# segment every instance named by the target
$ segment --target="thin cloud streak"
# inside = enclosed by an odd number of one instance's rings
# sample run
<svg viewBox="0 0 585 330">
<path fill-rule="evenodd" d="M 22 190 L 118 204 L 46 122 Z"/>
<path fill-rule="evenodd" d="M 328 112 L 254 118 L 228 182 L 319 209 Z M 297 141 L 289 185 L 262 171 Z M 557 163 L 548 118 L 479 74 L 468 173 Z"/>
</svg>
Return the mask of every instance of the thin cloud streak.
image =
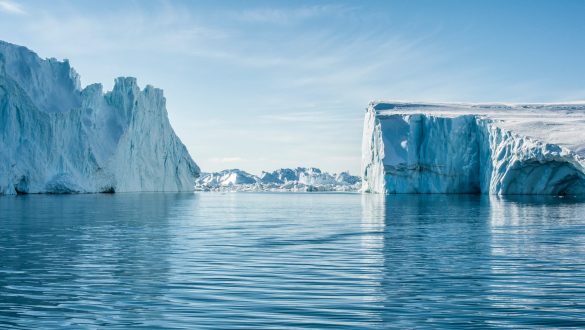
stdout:
<svg viewBox="0 0 585 330">
<path fill-rule="evenodd" d="M 281 8 L 272 8 L 268 7 L 264 8 L 257 8 L 243 11 L 231 14 L 233 17 L 244 22 L 255 23 L 267 23 L 281 25 L 295 23 L 309 19 L 315 19 L 327 15 L 342 14 L 351 11 L 349 7 L 338 5 L 314 5 L 312 6 L 305 6 L 294 8 L 289 8 L 285 9 Z"/>
<path fill-rule="evenodd" d="M 12 1 L 6 0 L 0 0 L 0 12 L 2 12 L 10 14 L 23 15 L 27 13 L 20 4 L 17 3 Z"/>
<path fill-rule="evenodd" d="M 218 163 L 235 163 L 244 161 L 244 159 L 240 157 L 224 157 L 220 158 L 211 158 L 210 161 Z"/>
<path fill-rule="evenodd" d="M 330 123 L 335 122 L 339 123 L 346 122 L 355 122 L 357 116 L 353 115 L 347 116 L 333 114 L 329 112 L 319 111 L 308 111 L 304 112 L 289 112 L 282 114 L 273 114 L 263 115 L 259 117 L 259 120 L 263 120 L 277 124 L 278 122 L 283 123 Z"/>
</svg>

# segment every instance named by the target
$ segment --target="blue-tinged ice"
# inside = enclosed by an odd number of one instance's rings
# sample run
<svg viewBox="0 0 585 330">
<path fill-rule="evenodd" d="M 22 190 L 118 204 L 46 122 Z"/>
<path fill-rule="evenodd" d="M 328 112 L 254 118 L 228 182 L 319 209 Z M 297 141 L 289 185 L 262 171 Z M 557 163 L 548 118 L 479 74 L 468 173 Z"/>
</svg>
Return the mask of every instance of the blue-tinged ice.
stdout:
<svg viewBox="0 0 585 330">
<path fill-rule="evenodd" d="M 372 102 L 366 111 L 362 149 L 362 159 L 363 191 L 378 193 L 454 193 L 517 194 L 580 195 L 585 193 L 585 103 L 563 104 L 457 104 L 389 102 Z"/>
<path fill-rule="evenodd" d="M 311 168 L 298 167 L 296 168 L 284 168 L 269 172 L 262 172 L 260 176 L 254 175 L 242 170 L 236 169 L 229 169 L 218 172 L 208 173 L 202 173 L 200 177 L 195 181 L 195 186 L 196 190 L 205 191 L 292 191 L 296 192 L 319 191 L 358 191 L 361 186 L 361 179 L 346 172 L 341 172 L 337 174 L 333 174 L 322 171 L 317 168 Z"/>
<path fill-rule="evenodd" d="M 149 86 L 141 90 L 138 86 L 135 78 L 118 78 L 112 91 L 104 93 L 100 84 L 92 84 L 81 90 L 78 75 L 66 60 L 42 59 L 26 48 L 0 41 L 0 194 L 31 193 L 72 193 L 150 191 L 193 191 L 193 180 L 199 173 L 199 169 L 173 130 L 168 119 L 162 90 Z"/>
</svg>

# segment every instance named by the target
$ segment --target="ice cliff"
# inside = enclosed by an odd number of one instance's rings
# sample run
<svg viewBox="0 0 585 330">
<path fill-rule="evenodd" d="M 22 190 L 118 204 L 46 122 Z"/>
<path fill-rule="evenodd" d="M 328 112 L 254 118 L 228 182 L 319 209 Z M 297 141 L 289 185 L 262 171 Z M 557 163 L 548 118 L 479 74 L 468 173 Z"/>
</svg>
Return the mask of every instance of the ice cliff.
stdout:
<svg viewBox="0 0 585 330">
<path fill-rule="evenodd" d="M 381 102 L 372 102 L 367 109 L 364 124 L 362 152 L 363 191 L 378 193 L 460 193 L 577 195 L 585 194 L 585 104 L 460 104 Z"/>
<path fill-rule="evenodd" d="M 112 91 L 104 93 L 100 84 L 94 84 L 81 89 L 78 75 L 66 60 L 42 59 L 26 48 L 0 41 L 0 194 L 33 193 L 73 193 L 151 191 L 193 191 L 193 180 L 199 173 L 199 169 L 173 130 L 168 119 L 162 90 L 149 86 L 141 90 L 138 86 L 135 78 L 118 78 Z"/>
<path fill-rule="evenodd" d="M 260 177 L 238 169 L 230 169 L 212 173 L 204 173 L 197 179 L 195 184 L 196 190 L 205 191 L 302 191 L 356 191 L 360 189 L 361 185 L 361 179 L 346 172 L 342 172 L 338 174 L 332 174 L 324 172 L 317 168 L 307 168 L 299 167 L 294 169 L 286 168 L 280 169 L 270 172 L 262 172 Z"/>
</svg>

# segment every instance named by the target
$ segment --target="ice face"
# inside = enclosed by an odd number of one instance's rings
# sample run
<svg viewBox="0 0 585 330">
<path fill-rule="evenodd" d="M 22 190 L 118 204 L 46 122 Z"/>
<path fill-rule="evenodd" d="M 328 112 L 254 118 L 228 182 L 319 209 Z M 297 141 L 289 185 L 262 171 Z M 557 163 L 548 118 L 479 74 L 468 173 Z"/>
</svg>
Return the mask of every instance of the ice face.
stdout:
<svg viewBox="0 0 585 330">
<path fill-rule="evenodd" d="M 193 180 L 199 173 L 199 169 L 171 127 L 168 119 L 162 90 L 149 86 L 141 90 L 138 86 L 135 78 L 117 78 L 112 92 L 103 93 L 101 84 L 93 84 L 80 91 L 78 76 L 67 61 L 61 62 L 54 59 L 44 60 L 26 48 L 6 43 L 0 41 L 0 146 L 0 194 L 29 193 L 123 192 L 132 191 L 193 191 Z"/>
<path fill-rule="evenodd" d="M 42 60 L 33 52 L 24 47 L 15 45 L 0 41 L 0 73 L 11 78 L 19 86 L 24 90 L 36 107 L 42 111 L 51 112 L 63 112 L 79 107 L 81 101 L 79 96 L 80 84 L 79 77 L 73 68 L 71 68 L 67 60 L 61 62 L 55 59 Z"/>
<path fill-rule="evenodd" d="M 582 156 L 585 143 L 585 137 L 577 132 L 585 129 L 585 104 L 533 105 L 513 105 L 422 104 L 391 102 L 371 103 L 366 113 L 362 149 L 363 190 L 367 192 L 386 193 L 478 193 L 501 194 L 585 194 L 585 162 Z"/>
</svg>

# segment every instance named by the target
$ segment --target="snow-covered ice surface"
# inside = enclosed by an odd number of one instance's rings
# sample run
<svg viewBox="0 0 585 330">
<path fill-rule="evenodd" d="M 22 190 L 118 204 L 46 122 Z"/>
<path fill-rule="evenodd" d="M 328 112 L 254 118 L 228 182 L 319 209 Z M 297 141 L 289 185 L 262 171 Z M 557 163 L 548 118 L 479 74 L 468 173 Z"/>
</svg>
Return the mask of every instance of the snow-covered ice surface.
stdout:
<svg viewBox="0 0 585 330">
<path fill-rule="evenodd" d="M 585 103 L 551 104 L 476 104 L 416 103 L 384 101 L 370 103 L 365 116 L 362 150 L 363 191 L 379 193 L 463 193 L 585 195 Z"/>
<path fill-rule="evenodd" d="M 77 193 L 145 191 L 193 191 L 193 180 L 201 172 L 169 124 L 163 91 L 148 85 L 142 91 L 138 86 L 135 78 L 118 78 L 112 91 L 104 93 L 100 84 L 92 84 L 81 90 L 78 75 L 66 60 L 42 59 L 27 48 L 0 41 L 0 194 L 31 193 Z"/>
<path fill-rule="evenodd" d="M 316 168 L 305 168 L 299 167 L 294 169 L 285 168 L 276 170 L 271 172 L 264 172 L 259 176 L 254 175 L 238 169 L 230 169 L 212 173 L 202 173 L 195 183 L 195 189 L 199 191 L 222 191 L 226 192 L 239 191 L 288 191 L 297 192 L 320 191 L 358 191 L 361 187 L 361 179 L 346 172 L 342 172 L 338 174 L 331 174 Z"/>
</svg>

